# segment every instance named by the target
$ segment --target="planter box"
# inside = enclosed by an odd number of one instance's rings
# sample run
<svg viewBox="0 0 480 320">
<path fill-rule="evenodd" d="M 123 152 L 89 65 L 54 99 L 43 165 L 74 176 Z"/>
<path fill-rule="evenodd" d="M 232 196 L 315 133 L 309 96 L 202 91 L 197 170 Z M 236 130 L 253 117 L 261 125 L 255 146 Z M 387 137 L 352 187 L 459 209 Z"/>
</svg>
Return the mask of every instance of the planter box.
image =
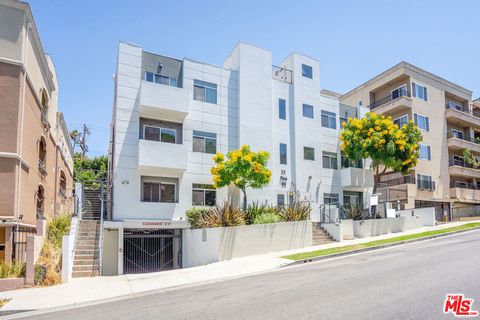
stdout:
<svg viewBox="0 0 480 320">
<path fill-rule="evenodd" d="M 353 219 L 343 219 L 345 220 L 341 220 L 342 228 L 343 238 L 352 238 L 354 237 L 353 226 Z"/>
<path fill-rule="evenodd" d="M 353 221 L 353 230 L 354 236 L 358 238 L 362 238 L 383 235 L 383 234 L 394 233 L 410 230 L 422 227 L 422 221 L 417 217 L 400 217 L 396 218 L 376 219 L 366 220 Z"/>
<path fill-rule="evenodd" d="M 25 278 L 2 278 L 4 279 L 0 279 L 0 292 L 18 289 L 24 287 L 25 285 Z"/>
</svg>

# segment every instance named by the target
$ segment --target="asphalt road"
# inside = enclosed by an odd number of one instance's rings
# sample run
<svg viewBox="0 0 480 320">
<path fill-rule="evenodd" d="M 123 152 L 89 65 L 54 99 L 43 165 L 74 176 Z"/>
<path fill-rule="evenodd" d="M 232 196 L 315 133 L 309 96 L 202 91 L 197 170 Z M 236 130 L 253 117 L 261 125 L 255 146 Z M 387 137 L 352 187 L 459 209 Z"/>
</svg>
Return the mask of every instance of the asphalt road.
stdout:
<svg viewBox="0 0 480 320">
<path fill-rule="evenodd" d="M 443 315 L 442 310 L 446 293 L 463 293 L 467 297 L 476 299 L 473 308 L 480 311 L 480 231 L 468 233 L 331 260 L 308 264 L 259 275 L 212 284 L 180 289 L 96 305 L 35 316 L 30 319 L 136 319 L 342 319 L 454 319 L 453 315 Z"/>
</svg>

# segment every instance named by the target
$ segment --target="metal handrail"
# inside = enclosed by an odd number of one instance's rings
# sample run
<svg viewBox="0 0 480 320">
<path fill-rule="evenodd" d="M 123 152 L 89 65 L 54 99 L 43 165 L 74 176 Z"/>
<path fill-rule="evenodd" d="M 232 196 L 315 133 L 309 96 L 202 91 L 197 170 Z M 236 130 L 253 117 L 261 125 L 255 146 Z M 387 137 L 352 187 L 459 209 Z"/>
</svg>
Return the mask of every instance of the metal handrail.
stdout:
<svg viewBox="0 0 480 320">
<path fill-rule="evenodd" d="M 327 223 L 332 223 L 337 226 L 339 225 L 339 216 L 336 220 L 331 217 L 330 212 L 328 214 L 326 211 L 327 205 L 323 204 L 321 205 L 320 206 L 320 222 Z M 339 212 L 340 214 L 340 206 L 339 208 L 338 204 L 332 204 L 328 206 L 334 206 Z"/>
<path fill-rule="evenodd" d="M 454 138 L 470 142 L 478 144 L 480 144 L 480 137 L 461 137 L 457 136 L 451 131 L 447 133 L 447 139 L 450 138 Z"/>
<path fill-rule="evenodd" d="M 480 185 L 465 183 L 464 183 L 457 181 L 452 181 L 450 184 L 450 188 L 456 188 L 467 189 L 476 190 L 480 190 Z"/>
<path fill-rule="evenodd" d="M 286 82 L 292 84 L 293 78 L 293 73 L 291 70 L 281 67 L 273 65 L 272 66 L 272 77 L 275 79 Z"/>
<path fill-rule="evenodd" d="M 466 160 L 450 160 L 449 162 L 449 166 L 459 166 L 467 168 L 478 169 L 480 169 L 480 167 L 475 166 L 466 162 L 464 161 Z"/>
<path fill-rule="evenodd" d="M 380 181 L 379 184 L 382 186 L 387 187 L 404 184 L 415 184 L 416 182 L 415 176 L 412 174 L 408 174 L 410 175 L 406 175 L 399 178 L 384 181 Z"/>
<path fill-rule="evenodd" d="M 398 96 L 395 97 L 391 94 L 379 100 L 374 102 L 367 107 L 368 108 L 371 110 L 372 110 L 385 104 L 391 101 L 397 100 L 398 99 L 402 97 L 410 97 L 410 93 L 406 90 L 401 89 L 401 90 L 398 91 Z"/>
<path fill-rule="evenodd" d="M 47 173 L 46 165 L 44 161 L 40 159 L 39 158 L 38 164 L 39 170 L 42 175 L 46 175 Z"/>
</svg>

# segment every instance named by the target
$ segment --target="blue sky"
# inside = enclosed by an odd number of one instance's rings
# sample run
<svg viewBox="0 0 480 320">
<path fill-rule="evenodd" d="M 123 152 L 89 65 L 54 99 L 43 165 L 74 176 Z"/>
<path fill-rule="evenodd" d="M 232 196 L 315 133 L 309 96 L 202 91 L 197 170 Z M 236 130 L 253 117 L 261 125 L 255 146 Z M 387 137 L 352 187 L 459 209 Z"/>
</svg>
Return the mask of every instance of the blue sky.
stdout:
<svg viewBox="0 0 480 320">
<path fill-rule="evenodd" d="M 236 1 L 119 1 L 88 1 L 32 0 L 30 2 L 44 48 L 53 57 L 59 79 L 59 109 L 64 112 L 69 129 L 80 129 L 84 122 L 91 127 L 92 133 L 89 139 L 90 156 L 107 153 L 113 94 L 113 80 L 118 42 L 122 40 L 141 45 L 145 50 L 179 58 L 187 57 L 220 66 L 237 41 L 244 41 L 272 51 L 274 63 L 278 63 L 292 51 L 301 52 L 320 60 L 322 88 L 344 93 L 402 60 L 409 62 L 474 91 L 474 97 L 480 96 L 480 18 L 480 0 L 439 1 L 427 0 L 405 1 L 262 1 L 258 0 Z"/>
</svg>

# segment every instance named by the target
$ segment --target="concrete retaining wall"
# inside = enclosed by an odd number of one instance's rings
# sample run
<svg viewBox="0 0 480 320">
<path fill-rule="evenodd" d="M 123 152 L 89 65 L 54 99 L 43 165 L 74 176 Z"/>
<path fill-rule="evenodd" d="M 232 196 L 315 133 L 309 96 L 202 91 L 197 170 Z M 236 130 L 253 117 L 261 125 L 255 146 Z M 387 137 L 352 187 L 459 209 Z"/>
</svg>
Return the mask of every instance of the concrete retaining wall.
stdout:
<svg viewBox="0 0 480 320">
<path fill-rule="evenodd" d="M 341 220 L 342 228 L 343 238 L 352 238 L 354 237 L 353 228 L 353 219 L 343 219 L 345 220 Z"/>
<path fill-rule="evenodd" d="M 27 235 L 26 252 L 26 259 L 25 282 L 26 285 L 34 285 L 35 269 L 35 264 L 39 257 L 43 246 L 44 238 L 41 236 Z"/>
<path fill-rule="evenodd" d="M 431 207 L 427 208 L 420 208 L 405 210 L 397 211 L 396 214 L 402 217 L 411 216 L 418 216 L 421 221 L 423 226 L 435 226 L 436 220 L 435 212 L 435 208 Z"/>
<path fill-rule="evenodd" d="M 191 267 L 241 257 L 272 252 L 295 249 L 312 246 L 312 223 L 309 221 L 300 221 L 296 222 L 286 222 L 267 224 L 251 225 L 235 227 L 200 229 L 185 229 L 183 232 L 183 267 Z"/>
<path fill-rule="evenodd" d="M 353 232 L 355 237 L 360 238 L 383 235 L 384 234 L 400 232 L 414 229 L 422 227 L 422 222 L 419 217 L 400 217 L 396 218 L 376 219 L 366 220 L 353 221 Z"/>
<path fill-rule="evenodd" d="M 5 279 L 0 279 L 0 292 L 18 289 L 21 288 L 23 288 L 25 285 L 25 278 L 3 278 Z"/>
<path fill-rule="evenodd" d="M 339 242 L 343 240 L 343 224 L 339 222 L 338 224 L 330 223 L 323 223 L 322 222 L 321 227 L 324 228 L 335 241 L 339 241 Z"/>
</svg>

